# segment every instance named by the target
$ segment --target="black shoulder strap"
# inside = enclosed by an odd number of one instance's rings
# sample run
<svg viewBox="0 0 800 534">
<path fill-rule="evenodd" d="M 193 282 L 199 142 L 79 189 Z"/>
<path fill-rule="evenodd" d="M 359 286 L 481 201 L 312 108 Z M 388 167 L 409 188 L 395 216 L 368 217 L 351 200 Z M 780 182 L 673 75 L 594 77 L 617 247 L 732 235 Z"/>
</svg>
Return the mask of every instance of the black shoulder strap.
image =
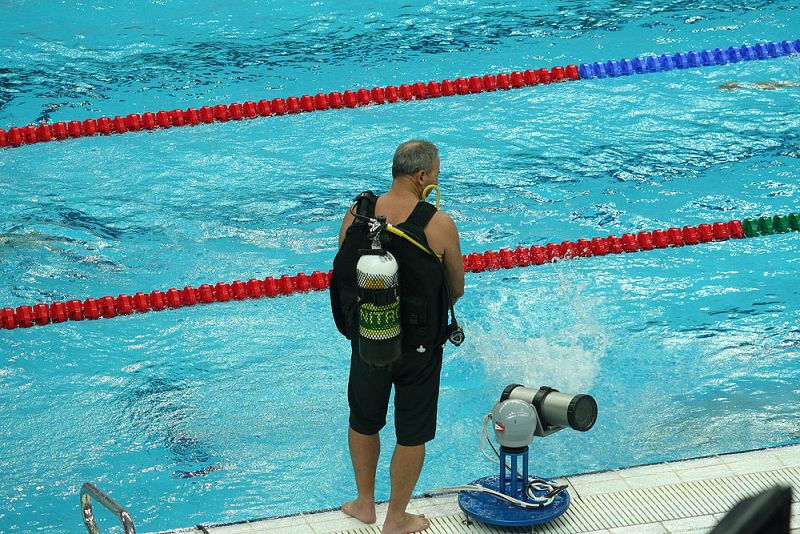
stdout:
<svg viewBox="0 0 800 534">
<path fill-rule="evenodd" d="M 368 217 L 375 217 L 375 209 L 378 197 L 370 190 L 367 190 L 358 195 L 354 200 L 356 206 L 355 210 L 356 214 Z"/>
<path fill-rule="evenodd" d="M 424 237 L 424 229 L 437 211 L 436 207 L 428 202 L 420 201 L 416 206 L 405 222 L 400 225 L 413 231 L 418 236 Z"/>
</svg>

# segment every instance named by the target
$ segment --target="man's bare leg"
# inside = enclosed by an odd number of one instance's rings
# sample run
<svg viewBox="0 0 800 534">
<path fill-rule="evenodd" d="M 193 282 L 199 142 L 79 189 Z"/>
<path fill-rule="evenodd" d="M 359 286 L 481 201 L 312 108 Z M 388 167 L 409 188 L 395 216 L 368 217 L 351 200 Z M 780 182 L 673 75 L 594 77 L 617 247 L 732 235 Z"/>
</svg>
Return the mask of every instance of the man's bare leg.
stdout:
<svg viewBox="0 0 800 534">
<path fill-rule="evenodd" d="M 374 494 L 376 471 L 380 450 L 380 439 L 378 434 L 368 435 L 360 434 L 349 427 L 348 436 L 348 441 L 351 459 L 354 471 L 358 495 L 356 499 L 344 504 L 341 508 L 343 512 L 368 524 L 374 523 L 376 519 Z"/>
<path fill-rule="evenodd" d="M 420 474 L 423 465 L 425 454 L 425 444 L 410 447 L 397 445 L 394 452 L 390 468 L 391 484 L 391 495 L 388 510 L 382 530 L 383 534 L 405 534 L 422 531 L 429 527 L 431 523 L 423 516 L 406 513 L 406 509 Z"/>
</svg>

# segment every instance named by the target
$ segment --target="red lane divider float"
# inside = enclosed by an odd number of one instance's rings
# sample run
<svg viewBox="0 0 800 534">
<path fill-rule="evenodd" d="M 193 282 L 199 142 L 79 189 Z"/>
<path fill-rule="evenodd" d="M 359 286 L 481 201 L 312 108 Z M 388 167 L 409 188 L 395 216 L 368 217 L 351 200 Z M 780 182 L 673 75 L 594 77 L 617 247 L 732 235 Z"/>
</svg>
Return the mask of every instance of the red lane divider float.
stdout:
<svg viewBox="0 0 800 534">
<path fill-rule="evenodd" d="M 273 297 L 328 288 L 332 271 L 325 273 L 315 271 L 311 274 L 299 273 L 295 276 L 284 275 L 277 278 L 270 276 L 262 280 L 254 279 L 244 282 L 237 280 L 231 283 L 219 282 L 215 285 L 203 284 L 198 287 L 187 286 L 181 290 L 172 287 L 166 291 L 154 290 L 149 293 L 138 292 L 133 295 L 121 294 L 117 297 L 107 296 L 95 299 L 73 300 L 13 308 L 3 308 L 0 312 L 0 328 L 8 329 L 68 321 L 95 320 L 101 318 L 112 318 L 116 316 L 190 306 L 202 303 L 223 302 L 252 298 Z"/>
<path fill-rule="evenodd" d="M 0 329 L 23 328 L 67 321 L 93 320 L 131 314 L 190 306 L 197 304 L 289 295 L 296 293 L 328 289 L 332 270 L 326 273 L 315 271 L 311 274 L 299 273 L 295 276 L 283 275 L 277 278 L 254 279 L 244 282 L 237 280 L 231 283 L 219 282 L 214 285 L 203 284 L 198 287 L 187 286 L 181 290 L 172 287 L 166 291 L 137 292 L 133 295 L 121 294 L 117 297 L 108 296 L 63 302 L 0 309 Z M 741 220 L 728 221 L 647 232 L 627 233 L 619 237 L 615 235 L 540 245 L 480 253 L 474 252 L 461 257 L 465 271 L 476 273 L 503 268 L 524 267 L 567 259 L 644 251 L 660 248 L 674 247 L 749 237 L 743 229 Z M 795 213 L 791 229 L 800 228 L 800 219 Z"/>
<path fill-rule="evenodd" d="M 560 244 L 550 243 L 528 247 L 518 247 L 514 250 L 502 249 L 498 252 L 492 251 L 470 253 L 462 258 L 465 272 L 481 272 L 503 268 L 524 267 L 530 265 L 536 265 L 568 259 L 652 250 L 658 248 L 677 247 L 717 241 L 723 241 L 733 238 L 738 239 L 747 237 L 739 220 L 727 221 L 680 228 L 658 229 L 651 232 L 627 233 L 619 237 L 613 235 L 573 241 L 564 241 Z"/>
<path fill-rule="evenodd" d="M 0 147 L 18 147 L 22 145 L 81 137 L 148 130 L 254 118 L 389 103 L 504 90 L 561 81 L 611 77 L 701 66 L 722 65 L 737 61 L 780 57 L 800 52 L 800 39 L 790 41 L 760 43 L 754 46 L 730 47 L 726 51 L 719 49 L 678 53 L 674 55 L 650 56 L 589 64 L 560 66 L 530 70 L 458 78 L 454 80 L 432 81 L 373 88 L 307 95 L 239 103 L 208 105 L 194 109 L 136 113 L 125 116 L 91 118 L 81 121 L 32 124 L 21 127 L 11 127 L 6 131 L 0 128 Z"/>
<path fill-rule="evenodd" d="M 382 104 L 513 89 L 541 84 L 580 79 L 577 65 L 569 65 L 533 70 L 506 72 L 441 81 L 419 82 L 397 86 L 375 87 L 370 90 L 365 88 L 297 97 L 279 98 L 268 100 L 238 102 L 193 108 L 130 114 L 126 116 L 92 118 L 80 121 L 33 124 L 21 127 L 11 127 L 6 131 L 0 128 L 0 147 L 17 147 L 21 145 L 99 135 L 106 135 L 183 126 L 194 126 L 205 123 L 234 121 L 281 115 Z"/>
</svg>

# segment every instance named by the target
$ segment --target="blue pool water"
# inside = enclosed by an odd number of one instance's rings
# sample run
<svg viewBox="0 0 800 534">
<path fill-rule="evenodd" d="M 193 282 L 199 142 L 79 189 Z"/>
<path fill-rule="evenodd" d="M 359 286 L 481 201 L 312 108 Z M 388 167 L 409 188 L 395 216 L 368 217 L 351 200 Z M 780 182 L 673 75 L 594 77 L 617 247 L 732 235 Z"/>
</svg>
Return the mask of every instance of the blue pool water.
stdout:
<svg viewBox="0 0 800 534">
<path fill-rule="evenodd" d="M 419 135 L 441 147 L 443 204 L 460 228 L 464 253 L 795 211 L 800 207 L 800 88 L 719 90 L 725 82 L 800 81 L 796 56 L 713 68 L 542 86 L 520 90 L 36 145 L 0 151 L 0 306 L 12 306 L 328 269 L 336 248 L 336 232 L 349 200 L 364 188 L 387 189 L 391 154 L 398 143 Z M 90 480 L 128 507 L 140 532 L 338 507 L 353 491 L 345 440 L 347 347 L 329 317 L 326 292 L 0 332 L 0 532 L 80 532 L 80 484 Z M 535 443 L 531 471 L 550 476 L 800 442 L 800 233 L 467 275 L 466 295 L 457 306 L 468 337 L 461 349 L 446 349 L 437 439 L 431 443 L 418 490 L 468 482 L 495 470 L 478 452 L 481 418 L 509 382 L 591 392 L 601 408 L 597 426 L 585 434 L 564 432 Z M 306 94 L 539 67 L 795 38 L 800 16 L 796 2 L 775 0 L 714 6 L 704 2 L 571 2 L 534 7 L 515 2 L 406 2 L 401 6 L 345 2 L 221 4 L 216 2 L 60 4 L 47 7 L 21 1 L 0 5 L 0 127 Z M 390 420 L 379 470 L 386 475 L 393 438 Z M 378 484 L 378 498 L 388 498 L 386 476 Z M 115 523 L 99 511 L 105 529 Z"/>
</svg>

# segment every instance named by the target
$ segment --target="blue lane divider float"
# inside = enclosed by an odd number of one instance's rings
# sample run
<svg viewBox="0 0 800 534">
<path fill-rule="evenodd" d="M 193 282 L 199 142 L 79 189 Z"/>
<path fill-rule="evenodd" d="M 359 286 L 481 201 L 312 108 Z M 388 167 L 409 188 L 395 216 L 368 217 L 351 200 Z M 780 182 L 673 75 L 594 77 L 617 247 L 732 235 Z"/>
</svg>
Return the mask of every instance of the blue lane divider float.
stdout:
<svg viewBox="0 0 800 534">
<path fill-rule="evenodd" d="M 612 60 L 605 62 L 586 63 L 579 66 L 579 75 L 581 79 L 599 78 L 625 76 L 636 74 L 657 72 L 706 66 L 722 65 L 744 61 L 774 58 L 800 53 L 800 39 L 792 41 L 786 40 L 779 42 L 760 43 L 755 45 L 744 44 L 740 47 L 732 46 L 726 49 L 717 48 L 713 50 L 692 51 L 654 56 L 635 57 L 630 59 Z"/>
</svg>

